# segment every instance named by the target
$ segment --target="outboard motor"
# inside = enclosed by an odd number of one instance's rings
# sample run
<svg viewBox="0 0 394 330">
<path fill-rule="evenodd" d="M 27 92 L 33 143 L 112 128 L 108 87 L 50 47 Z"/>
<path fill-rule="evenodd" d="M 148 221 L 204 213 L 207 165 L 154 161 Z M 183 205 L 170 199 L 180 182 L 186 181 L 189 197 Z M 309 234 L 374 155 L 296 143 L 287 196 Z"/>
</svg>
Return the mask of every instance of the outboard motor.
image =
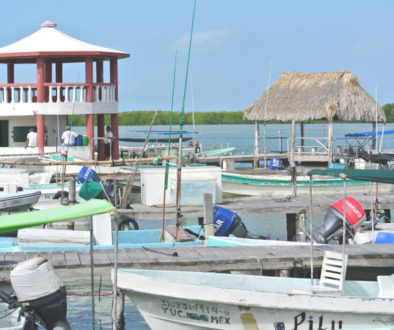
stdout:
<svg viewBox="0 0 394 330">
<path fill-rule="evenodd" d="M 255 239 L 260 238 L 264 238 L 266 237 L 254 235 L 248 231 L 245 225 L 239 216 L 234 212 L 228 209 L 222 207 L 214 206 L 213 210 L 214 230 L 215 236 L 228 236 L 231 234 L 237 237 L 244 238 L 251 238 Z"/>
<path fill-rule="evenodd" d="M 314 231 L 312 236 L 315 242 L 320 243 L 327 243 L 329 237 L 342 227 L 343 223 L 343 219 L 344 199 L 341 199 L 336 202 L 330 205 L 328 210 L 324 218 L 323 223 Z M 359 202 L 355 199 L 351 197 L 346 197 L 346 226 L 353 230 L 357 229 L 360 226 L 364 223 L 365 219 L 365 213 L 362 207 Z"/>
<path fill-rule="evenodd" d="M 18 301 L 21 305 L 23 310 L 27 313 L 26 318 L 30 317 L 34 318 L 33 323 L 38 320 L 47 329 L 63 329 L 67 330 L 71 329 L 66 319 L 67 309 L 66 290 L 61 281 L 55 272 L 48 260 L 42 257 L 37 257 L 17 264 L 14 269 L 10 272 L 10 280 Z"/>
</svg>

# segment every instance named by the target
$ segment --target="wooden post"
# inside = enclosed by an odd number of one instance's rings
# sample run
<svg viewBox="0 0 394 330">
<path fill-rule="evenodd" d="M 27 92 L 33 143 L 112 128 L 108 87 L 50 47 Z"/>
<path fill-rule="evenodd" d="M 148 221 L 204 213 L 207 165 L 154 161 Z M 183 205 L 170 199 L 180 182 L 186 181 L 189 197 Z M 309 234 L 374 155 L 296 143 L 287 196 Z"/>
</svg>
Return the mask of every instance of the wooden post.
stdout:
<svg viewBox="0 0 394 330">
<path fill-rule="evenodd" d="M 328 164 L 332 163 L 333 159 L 333 122 L 332 118 L 329 118 L 328 125 Z"/>
<path fill-rule="evenodd" d="M 253 166 L 254 168 L 258 168 L 259 166 L 259 157 L 258 159 L 259 151 L 259 122 L 257 119 L 255 122 L 255 130 L 254 147 L 254 155 Z"/>
<path fill-rule="evenodd" d="M 295 167 L 295 147 L 296 129 L 296 124 L 295 120 L 292 120 L 291 132 L 290 151 L 290 156 L 289 154 L 290 161 L 290 165 L 291 167 Z"/>
<path fill-rule="evenodd" d="M 295 148 L 296 128 L 296 121 L 294 120 L 292 120 L 292 129 L 291 127 L 292 135 L 290 147 L 290 163 L 292 179 L 293 187 L 293 195 L 296 196 L 297 196 L 296 176 L 295 154 Z"/>
<path fill-rule="evenodd" d="M 372 150 L 376 149 L 376 135 L 373 135 L 372 138 L 372 144 L 371 148 Z M 377 128 L 376 126 L 376 122 L 372 122 L 372 131 L 375 132 L 376 132 Z"/>
<path fill-rule="evenodd" d="M 116 289 L 116 298 L 114 302 L 113 303 L 112 315 L 113 325 L 113 330 L 121 330 L 125 329 L 124 310 L 124 301 L 125 299 L 123 291 L 119 289 Z"/>
<path fill-rule="evenodd" d="M 296 239 L 296 221 L 297 217 L 295 213 L 288 213 L 286 214 L 287 232 L 287 241 L 295 241 Z"/>
<path fill-rule="evenodd" d="M 301 122 L 300 125 L 300 139 L 301 137 L 300 143 L 303 151 L 304 143 L 304 122 Z"/>
<path fill-rule="evenodd" d="M 76 202 L 76 183 L 75 179 L 71 178 L 69 182 L 69 191 L 68 200 L 68 204 L 75 204 Z M 75 224 L 74 221 L 68 221 L 67 224 L 67 229 L 72 230 L 76 229 L 75 228 Z"/>
<path fill-rule="evenodd" d="M 214 235 L 213 214 L 212 208 L 213 204 L 213 198 L 212 194 L 208 193 L 204 193 L 203 196 L 204 217 L 205 231 L 205 241 L 204 245 L 207 246 L 208 244 L 208 237 Z"/>
</svg>

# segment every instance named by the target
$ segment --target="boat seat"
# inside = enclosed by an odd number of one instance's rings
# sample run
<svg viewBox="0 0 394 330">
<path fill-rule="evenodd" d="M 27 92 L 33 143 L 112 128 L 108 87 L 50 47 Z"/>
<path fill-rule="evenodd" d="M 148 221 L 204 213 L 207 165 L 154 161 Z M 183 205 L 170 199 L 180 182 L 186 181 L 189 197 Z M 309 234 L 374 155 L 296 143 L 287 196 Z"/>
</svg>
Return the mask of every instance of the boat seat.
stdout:
<svg viewBox="0 0 394 330">
<path fill-rule="evenodd" d="M 394 273 L 393 275 L 387 276 L 377 276 L 377 280 L 379 289 L 378 297 L 381 298 L 394 298 Z"/>
<path fill-rule="evenodd" d="M 316 294 L 342 294 L 344 282 L 346 277 L 346 272 L 348 257 L 347 253 L 344 255 L 341 253 L 330 251 L 325 251 L 323 260 L 320 280 L 319 285 L 306 287 L 301 287 L 293 288 L 292 293 Z"/>
</svg>

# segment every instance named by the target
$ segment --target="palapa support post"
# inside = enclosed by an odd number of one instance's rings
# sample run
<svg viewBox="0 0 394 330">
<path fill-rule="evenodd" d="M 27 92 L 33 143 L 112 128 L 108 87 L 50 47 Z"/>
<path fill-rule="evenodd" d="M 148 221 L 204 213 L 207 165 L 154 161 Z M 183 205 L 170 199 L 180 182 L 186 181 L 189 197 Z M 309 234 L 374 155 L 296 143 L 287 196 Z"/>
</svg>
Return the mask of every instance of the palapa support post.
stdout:
<svg viewBox="0 0 394 330">
<path fill-rule="evenodd" d="M 212 210 L 213 204 L 213 198 L 212 194 L 208 193 L 204 193 L 203 196 L 204 217 L 205 233 L 205 240 L 204 245 L 207 246 L 208 244 L 208 240 L 209 236 L 214 236 L 214 231 L 213 214 Z"/>
<path fill-rule="evenodd" d="M 296 177 L 296 173 L 295 154 L 295 149 L 296 129 L 296 121 L 292 120 L 291 132 L 292 134 L 290 148 L 290 156 L 289 154 L 290 162 L 290 169 L 292 178 L 293 194 L 295 196 L 297 196 Z"/>
<path fill-rule="evenodd" d="M 255 129 L 254 148 L 254 153 L 253 166 L 254 168 L 258 168 L 259 166 L 259 122 L 257 119 L 255 122 Z"/>
<path fill-rule="evenodd" d="M 331 116 L 328 121 L 328 164 L 332 163 L 333 159 L 333 120 Z"/>
</svg>

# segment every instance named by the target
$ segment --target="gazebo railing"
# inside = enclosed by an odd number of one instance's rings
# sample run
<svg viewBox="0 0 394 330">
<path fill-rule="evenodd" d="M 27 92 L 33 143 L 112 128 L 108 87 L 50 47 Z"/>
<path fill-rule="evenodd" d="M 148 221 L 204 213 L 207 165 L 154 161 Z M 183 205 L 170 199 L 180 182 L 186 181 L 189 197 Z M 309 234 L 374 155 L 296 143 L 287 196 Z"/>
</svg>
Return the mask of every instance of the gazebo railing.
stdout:
<svg viewBox="0 0 394 330">
<path fill-rule="evenodd" d="M 0 86 L 0 104 L 9 103 L 31 103 L 31 99 L 32 100 L 37 97 L 37 86 L 29 84 L 5 84 Z"/>
<path fill-rule="evenodd" d="M 78 103 L 87 102 L 87 94 L 88 84 L 53 83 L 45 83 L 45 103 L 72 103 L 76 102 Z M 0 84 L 0 104 L 6 104 L 13 103 L 17 104 L 30 103 L 37 103 L 38 88 L 37 84 Z M 93 102 L 116 102 L 116 86 L 112 84 L 101 83 L 93 84 Z"/>
</svg>

